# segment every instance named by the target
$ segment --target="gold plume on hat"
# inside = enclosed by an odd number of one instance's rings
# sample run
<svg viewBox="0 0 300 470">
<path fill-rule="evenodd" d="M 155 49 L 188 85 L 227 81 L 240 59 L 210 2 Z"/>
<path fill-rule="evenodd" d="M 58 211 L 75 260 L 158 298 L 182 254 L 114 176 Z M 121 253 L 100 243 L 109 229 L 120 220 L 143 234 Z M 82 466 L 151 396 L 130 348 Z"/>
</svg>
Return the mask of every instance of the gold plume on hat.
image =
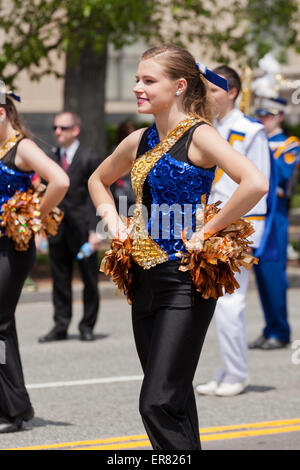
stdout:
<svg viewBox="0 0 300 470">
<path fill-rule="evenodd" d="M 251 87 L 253 75 L 253 71 L 252 70 L 249 66 L 245 66 L 243 69 L 241 79 L 242 84 L 241 99 L 239 108 L 244 114 L 248 115 L 250 114 L 250 110 L 252 95 Z"/>
</svg>

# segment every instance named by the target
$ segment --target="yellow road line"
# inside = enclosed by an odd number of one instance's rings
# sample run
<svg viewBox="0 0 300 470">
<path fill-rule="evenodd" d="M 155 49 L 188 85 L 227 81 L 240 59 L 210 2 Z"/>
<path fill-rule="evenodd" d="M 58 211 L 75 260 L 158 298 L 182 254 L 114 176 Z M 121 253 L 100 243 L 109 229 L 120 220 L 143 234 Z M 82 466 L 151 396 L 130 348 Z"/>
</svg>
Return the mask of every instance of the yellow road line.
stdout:
<svg viewBox="0 0 300 470">
<path fill-rule="evenodd" d="M 131 436 L 125 436 L 93 440 L 79 441 L 59 443 L 55 444 L 49 444 L 33 446 L 20 448 L 8 449 L 9 450 L 39 450 L 54 449 L 70 447 L 75 447 L 85 445 L 103 444 L 110 443 L 117 443 L 127 441 L 137 441 L 142 439 L 146 439 L 149 437 L 146 435 L 133 435 Z"/>
<path fill-rule="evenodd" d="M 132 442 L 114 445 L 114 444 L 110 445 L 98 446 L 87 447 L 83 447 L 72 449 L 75 450 L 118 450 L 135 448 L 142 447 L 150 447 L 151 445 L 149 440 L 147 438 L 147 440 Z"/>
<path fill-rule="evenodd" d="M 270 421 L 254 423 L 247 423 L 235 425 L 220 426 L 207 428 L 201 428 L 200 430 L 200 434 L 207 433 L 224 431 L 238 429 L 243 429 L 241 428 L 249 429 L 267 427 L 283 426 L 284 425 L 300 424 L 300 418 L 295 418 L 297 419 L 282 420 Z"/>
<path fill-rule="evenodd" d="M 269 421 L 254 423 L 249 423 L 233 425 L 220 426 L 200 429 L 201 441 L 208 441 L 230 439 L 263 435 L 267 435 L 290 432 L 300 431 L 300 418 L 294 419 Z M 103 439 L 58 443 L 16 448 L 7 450 L 44 450 L 49 449 L 80 448 L 86 450 L 100 449 L 105 450 L 120 449 L 151 446 L 146 434 L 142 435 L 122 436 Z"/>
<path fill-rule="evenodd" d="M 275 434 L 280 434 L 289 432 L 300 431 L 300 425 L 298 426 L 289 426 L 258 430 L 234 432 L 228 432 L 208 435 L 202 436 L 201 441 L 203 442 L 205 441 L 222 440 L 240 438 L 268 435 Z"/>
<path fill-rule="evenodd" d="M 263 430 L 250 431 L 230 432 L 220 433 L 202 436 L 201 438 L 201 442 L 242 438 L 260 436 L 276 434 L 280 434 L 289 432 L 300 431 L 300 425 L 298 426 L 292 426 L 288 427 L 274 428 Z M 149 440 L 144 441 L 140 441 L 129 443 L 130 442 L 115 445 L 115 444 L 101 446 L 83 447 L 77 448 L 73 450 L 118 450 L 134 448 L 141 447 L 148 447 L 151 445 Z"/>
</svg>

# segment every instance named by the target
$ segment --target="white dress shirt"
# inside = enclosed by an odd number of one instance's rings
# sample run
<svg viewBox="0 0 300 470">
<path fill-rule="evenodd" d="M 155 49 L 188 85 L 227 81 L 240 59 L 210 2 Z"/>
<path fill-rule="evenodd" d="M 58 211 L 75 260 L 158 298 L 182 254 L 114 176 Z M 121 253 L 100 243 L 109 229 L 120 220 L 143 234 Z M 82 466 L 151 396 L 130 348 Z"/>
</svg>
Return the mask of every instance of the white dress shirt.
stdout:
<svg viewBox="0 0 300 470">
<path fill-rule="evenodd" d="M 78 139 L 75 139 L 73 143 L 68 147 L 67 148 L 61 147 L 60 150 L 60 156 L 61 160 L 62 158 L 65 152 L 66 154 L 66 158 L 69 165 L 71 165 L 72 162 L 75 154 L 80 144 L 80 143 Z"/>
</svg>

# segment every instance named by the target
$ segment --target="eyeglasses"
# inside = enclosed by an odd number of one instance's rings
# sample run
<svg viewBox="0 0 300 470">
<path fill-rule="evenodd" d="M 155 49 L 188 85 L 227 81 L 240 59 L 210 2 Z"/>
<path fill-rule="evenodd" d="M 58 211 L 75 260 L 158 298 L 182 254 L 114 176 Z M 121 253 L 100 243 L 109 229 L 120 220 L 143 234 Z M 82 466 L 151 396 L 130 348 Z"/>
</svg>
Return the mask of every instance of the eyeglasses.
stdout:
<svg viewBox="0 0 300 470">
<path fill-rule="evenodd" d="M 74 126 L 75 125 L 68 126 L 64 126 L 54 125 L 53 127 L 53 131 L 57 131 L 55 130 L 60 129 L 63 131 L 69 130 L 73 128 Z"/>
</svg>

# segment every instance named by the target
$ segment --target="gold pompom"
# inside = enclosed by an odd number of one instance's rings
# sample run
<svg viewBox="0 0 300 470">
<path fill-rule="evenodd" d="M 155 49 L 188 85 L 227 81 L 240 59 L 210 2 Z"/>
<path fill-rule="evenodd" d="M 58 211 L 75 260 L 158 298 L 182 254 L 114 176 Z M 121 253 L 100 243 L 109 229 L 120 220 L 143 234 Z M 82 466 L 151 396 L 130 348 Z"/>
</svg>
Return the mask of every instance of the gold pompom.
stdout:
<svg viewBox="0 0 300 470">
<path fill-rule="evenodd" d="M 100 271 L 105 273 L 106 276 L 110 275 L 113 281 L 116 285 L 119 291 L 123 291 L 130 305 L 132 302 L 132 259 L 131 255 L 132 249 L 132 241 L 129 236 L 125 241 L 121 241 L 118 239 L 113 239 L 111 242 L 111 248 L 105 253 L 100 266 Z"/>
<path fill-rule="evenodd" d="M 59 226 L 64 216 L 64 213 L 57 207 L 56 207 L 42 219 L 42 224 L 41 228 L 40 233 L 43 236 L 54 236 L 57 234 Z"/>
<path fill-rule="evenodd" d="M 17 251 L 27 251 L 30 240 L 35 234 L 40 233 L 43 235 L 56 235 L 58 227 L 63 217 L 63 213 L 57 207 L 41 220 L 40 213 L 40 208 L 41 196 L 39 192 L 30 189 L 25 192 L 19 190 L 6 202 L 2 205 L 1 210 L 0 224 L 5 230 L 5 235 L 13 240 L 14 246 Z"/>
<path fill-rule="evenodd" d="M 241 265 L 249 271 L 253 264 L 258 264 L 258 259 L 249 254 L 251 242 L 247 239 L 254 231 L 252 224 L 243 219 L 239 219 L 220 231 L 212 235 L 205 234 L 202 242 L 202 246 L 192 246 L 191 241 L 187 240 L 185 232 L 182 233 L 182 238 L 189 253 L 181 253 L 177 255 L 181 258 L 181 264 L 179 268 L 182 271 L 190 271 L 196 290 L 201 293 L 203 298 L 212 298 L 216 299 L 227 293 L 231 294 L 236 289 L 240 287 L 235 278 L 235 272 L 240 272 Z M 206 204 L 202 202 L 202 223 L 206 223 L 219 212 L 218 206 L 220 202 L 213 204 Z"/>
<path fill-rule="evenodd" d="M 7 202 L 2 205 L 1 212 L 1 226 L 5 228 L 5 234 L 12 239 L 16 250 L 21 251 L 26 251 L 28 248 L 29 242 L 34 234 L 40 231 L 41 227 L 41 223 L 39 207 L 40 200 L 39 196 L 30 189 L 26 192 L 17 191 Z"/>
<path fill-rule="evenodd" d="M 65 214 L 57 207 L 56 207 L 51 211 L 42 219 L 42 223 L 40 233 L 43 236 L 54 236 L 57 234 L 59 226 Z M 41 201 L 47 187 L 41 182 L 36 189 L 36 193 L 40 196 Z"/>
</svg>

